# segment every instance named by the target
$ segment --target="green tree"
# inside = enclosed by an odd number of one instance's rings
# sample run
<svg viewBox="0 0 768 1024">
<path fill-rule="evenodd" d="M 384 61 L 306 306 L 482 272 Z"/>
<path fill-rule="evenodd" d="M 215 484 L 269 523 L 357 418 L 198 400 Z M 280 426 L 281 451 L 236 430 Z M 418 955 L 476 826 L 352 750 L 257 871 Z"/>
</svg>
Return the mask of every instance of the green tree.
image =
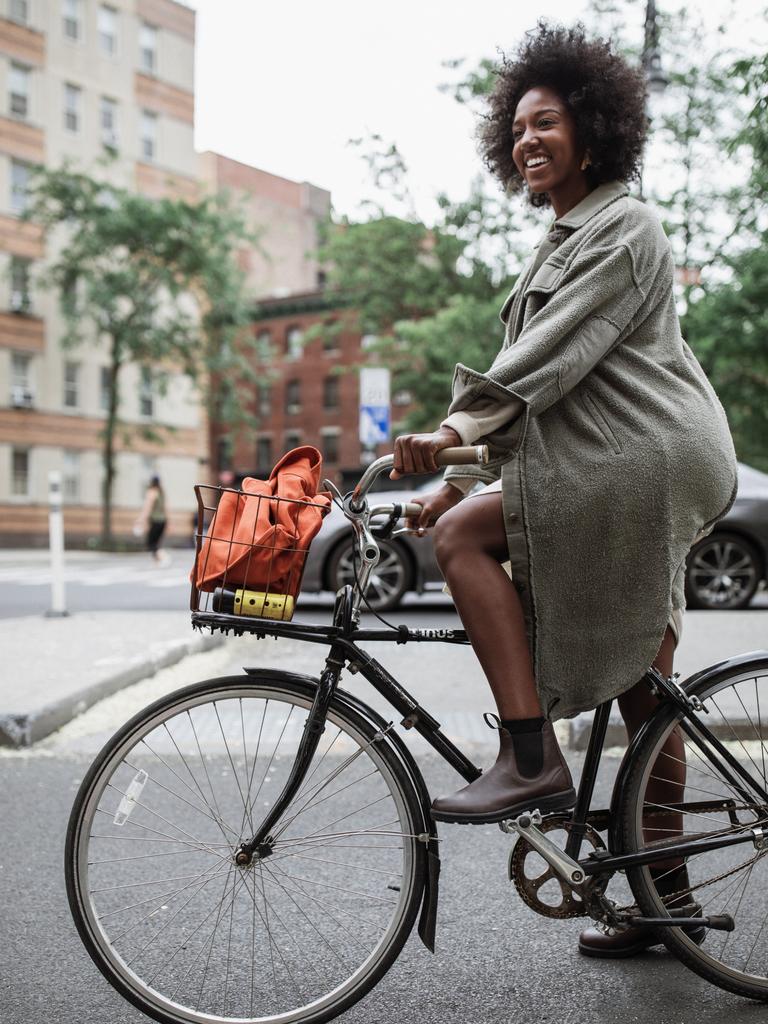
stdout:
<svg viewBox="0 0 768 1024">
<path fill-rule="evenodd" d="M 109 363 L 108 406 L 103 430 L 102 545 L 113 545 L 112 510 L 118 440 L 128 445 L 137 428 L 120 421 L 120 381 L 125 367 L 132 362 L 146 369 L 159 391 L 163 392 L 171 372 L 187 373 L 204 394 L 207 408 L 227 416 L 237 404 L 232 397 L 238 381 L 252 372 L 246 354 L 250 306 L 234 256 L 237 244 L 256 241 L 246 228 L 241 216 L 224 197 L 212 196 L 195 203 L 174 199 L 151 200 L 86 175 L 66 164 L 57 170 L 36 165 L 30 180 L 25 218 L 41 225 L 49 233 L 56 255 L 40 274 L 41 283 L 57 289 L 66 328 L 60 342 L 65 349 L 86 343 L 106 346 Z M 160 438 L 150 429 L 152 440 Z"/>
</svg>

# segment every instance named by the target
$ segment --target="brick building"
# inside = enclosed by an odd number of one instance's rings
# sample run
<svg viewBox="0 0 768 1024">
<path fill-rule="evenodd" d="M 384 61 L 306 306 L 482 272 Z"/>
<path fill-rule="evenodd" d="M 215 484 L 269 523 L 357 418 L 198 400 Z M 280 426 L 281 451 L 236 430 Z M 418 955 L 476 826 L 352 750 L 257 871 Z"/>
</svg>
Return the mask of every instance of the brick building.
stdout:
<svg viewBox="0 0 768 1024">
<path fill-rule="evenodd" d="M 223 429 L 217 432 L 222 461 L 240 475 L 266 476 L 283 453 L 301 444 L 315 445 L 323 454 L 325 475 L 344 488 L 357 479 L 363 467 L 373 458 L 392 450 L 389 444 L 381 444 L 374 450 L 364 451 L 359 439 L 359 366 L 371 363 L 367 339 L 354 326 L 351 314 L 320 289 L 298 295 L 262 301 L 253 327 L 258 343 L 259 380 L 252 409 L 258 418 L 258 427 L 241 431 L 231 440 Z M 410 395 L 394 393 L 392 413 L 395 424 L 408 410 Z M 327 328 L 320 337 L 306 337 L 308 330 L 318 324 Z"/>
<path fill-rule="evenodd" d="M 72 157 L 78 168 L 118 186 L 156 198 L 174 196 L 193 201 L 205 190 L 228 187 L 245 195 L 252 225 L 262 228 L 261 250 L 242 253 L 254 297 L 317 288 L 319 270 L 306 254 L 315 244 L 317 222 L 329 211 L 330 194 L 309 184 L 289 181 L 212 153 L 198 154 L 193 147 L 195 12 L 174 0 L 0 0 L 0 544 L 15 546 L 47 542 L 47 473 L 54 468 L 63 474 L 67 543 L 81 543 L 99 533 L 102 467 L 100 434 L 108 398 L 107 351 L 95 336 L 76 350 L 62 350 L 63 323 L 56 294 L 36 286 L 37 271 L 58 252 L 37 226 L 21 222 L 30 163 L 57 167 Z M 135 429 L 119 445 L 114 501 L 114 532 L 129 537 L 149 477 L 157 471 L 163 480 L 171 513 L 171 532 L 186 537 L 193 500 L 192 483 L 209 476 L 209 433 L 197 394 L 180 373 L 165 392 L 154 387 L 151 371 L 131 364 L 122 371 L 121 419 L 132 427 L 152 426 L 165 441 L 152 442 Z M 107 146 L 118 158 L 107 167 L 95 166 Z"/>
</svg>

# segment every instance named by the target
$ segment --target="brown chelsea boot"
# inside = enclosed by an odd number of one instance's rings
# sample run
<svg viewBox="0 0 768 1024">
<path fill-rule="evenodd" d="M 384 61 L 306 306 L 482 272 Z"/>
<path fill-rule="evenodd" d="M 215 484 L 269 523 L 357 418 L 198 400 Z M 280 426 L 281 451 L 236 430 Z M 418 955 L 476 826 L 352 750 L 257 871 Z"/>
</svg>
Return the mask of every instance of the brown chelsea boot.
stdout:
<svg viewBox="0 0 768 1024">
<path fill-rule="evenodd" d="M 452 795 L 437 798 L 432 805 L 432 816 L 435 820 L 458 823 L 483 823 L 498 822 L 534 808 L 547 812 L 567 809 L 573 806 L 576 798 L 569 770 L 557 743 L 551 722 L 541 718 L 518 721 L 501 721 L 495 716 L 486 715 L 486 723 L 490 717 L 496 720 L 499 732 L 500 750 L 495 764 L 475 781 Z"/>
</svg>

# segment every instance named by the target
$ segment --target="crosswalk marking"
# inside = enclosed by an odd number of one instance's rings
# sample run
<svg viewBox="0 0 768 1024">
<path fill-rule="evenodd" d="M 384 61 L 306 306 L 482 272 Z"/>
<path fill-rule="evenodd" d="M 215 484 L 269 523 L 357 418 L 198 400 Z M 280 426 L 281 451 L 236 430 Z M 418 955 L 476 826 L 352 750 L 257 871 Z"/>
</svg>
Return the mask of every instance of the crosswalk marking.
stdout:
<svg viewBox="0 0 768 1024">
<path fill-rule="evenodd" d="M 65 567 L 64 577 L 66 585 L 70 584 L 93 588 L 132 584 L 139 584 L 152 588 L 189 587 L 188 567 L 173 567 L 161 568 L 132 566 L 101 568 L 94 568 L 86 566 Z M 51 574 L 49 569 L 40 566 L 27 569 L 20 567 L 0 569 L 0 585 L 25 587 L 51 586 Z"/>
</svg>

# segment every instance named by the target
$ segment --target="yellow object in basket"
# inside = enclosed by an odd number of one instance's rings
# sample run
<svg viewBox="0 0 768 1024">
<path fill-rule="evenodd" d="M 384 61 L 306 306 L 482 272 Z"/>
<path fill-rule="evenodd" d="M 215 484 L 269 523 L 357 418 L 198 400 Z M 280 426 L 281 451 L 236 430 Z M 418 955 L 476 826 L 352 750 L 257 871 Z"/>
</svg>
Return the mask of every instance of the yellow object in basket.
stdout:
<svg viewBox="0 0 768 1024">
<path fill-rule="evenodd" d="M 281 620 L 291 620 L 294 609 L 294 596 L 253 591 L 242 589 L 236 589 L 234 600 L 234 614 Z"/>
</svg>

